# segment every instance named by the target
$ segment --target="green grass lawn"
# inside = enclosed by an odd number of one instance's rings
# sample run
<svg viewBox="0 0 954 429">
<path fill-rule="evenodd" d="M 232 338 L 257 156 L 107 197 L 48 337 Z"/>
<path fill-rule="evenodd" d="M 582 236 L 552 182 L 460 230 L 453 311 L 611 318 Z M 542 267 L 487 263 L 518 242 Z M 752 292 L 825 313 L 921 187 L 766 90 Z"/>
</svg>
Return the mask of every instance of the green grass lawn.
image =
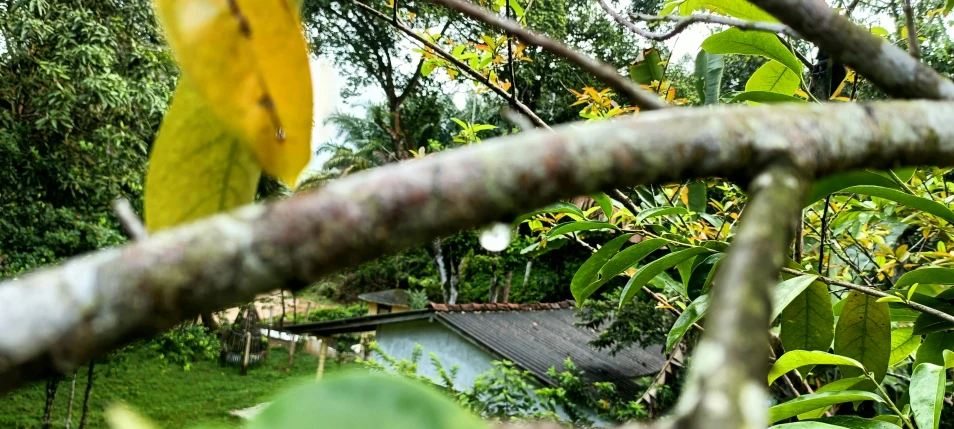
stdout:
<svg viewBox="0 0 954 429">
<path fill-rule="evenodd" d="M 160 360 L 145 348 L 140 347 L 123 353 L 123 358 L 113 363 L 96 365 L 90 408 L 89 428 L 105 428 L 104 411 L 111 404 L 122 402 L 151 419 L 164 428 L 184 428 L 200 423 L 237 423 L 239 419 L 227 413 L 231 410 L 245 408 L 268 400 L 283 388 L 315 377 L 318 361 L 316 357 L 297 352 L 292 370 L 287 369 L 288 354 L 286 348 L 273 348 L 267 362 L 251 368 L 247 376 L 241 376 L 239 367 L 221 366 L 216 361 L 194 362 L 189 370 Z M 41 382 L 23 387 L 0 398 L 0 428 L 41 428 L 45 398 L 45 382 Z M 64 428 L 69 390 L 69 378 L 59 385 L 54 411 L 54 428 Z M 78 427 L 86 384 L 86 368 L 82 367 L 77 377 L 73 409 L 72 428 Z M 325 373 L 358 366 L 352 363 L 340 364 L 329 358 Z"/>
</svg>

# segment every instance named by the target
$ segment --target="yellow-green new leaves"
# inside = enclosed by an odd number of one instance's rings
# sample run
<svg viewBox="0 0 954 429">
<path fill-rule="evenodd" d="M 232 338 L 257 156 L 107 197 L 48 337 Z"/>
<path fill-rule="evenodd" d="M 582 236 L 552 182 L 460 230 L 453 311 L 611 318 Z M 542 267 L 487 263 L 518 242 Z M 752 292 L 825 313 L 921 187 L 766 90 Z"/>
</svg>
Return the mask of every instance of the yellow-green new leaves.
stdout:
<svg viewBox="0 0 954 429">
<path fill-rule="evenodd" d="M 156 0 L 157 11 L 164 25 L 166 35 L 185 76 L 190 79 L 217 117 L 249 144 L 262 168 L 292 186 L 309 160 L 312 122 L 312 93 L 307 46 L 296 13 L 286 0 Z"/>
<path fill-rule="evenodd" d="M 252 202 L 261 173 L 261 169 L 247 145 L 231 130 L 225 127 L 211 111 L 188 78 L 182 78 L 179 83 L 173 102 L 164 120 L 152 150 L 145 188 L 145 222 L 148 229 L 153 231 L 214 214 Z"/>
</svg>

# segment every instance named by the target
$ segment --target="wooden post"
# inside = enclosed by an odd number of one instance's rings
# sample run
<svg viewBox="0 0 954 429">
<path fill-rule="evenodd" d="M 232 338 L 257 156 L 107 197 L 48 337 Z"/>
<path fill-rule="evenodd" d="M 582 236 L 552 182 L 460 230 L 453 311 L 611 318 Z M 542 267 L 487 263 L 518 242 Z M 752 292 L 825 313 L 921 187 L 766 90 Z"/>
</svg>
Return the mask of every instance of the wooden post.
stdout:
<svg viewBox="0 0 954 429">
<path fill-rule="evenodd" d="M 311 305 L 312 307 L 312 302 L 309 301 L 307 304 L 305 314 L 304 312 L 304 316 L 305 322 L 307 322 L 308 314 L 310 313 Z"/>
<path fill-rule="evenodd" d="M 288 367 L 289 369 L 293 367 L 294 354 L 295 354 L 297 340 L 296 342 L 293 334 L 292 339 L 290 346 L 289 352 Z"/>
<path fill-rule="evenodd" d="M 246 341 L 245 345 L 243 361 L 242 366 L 241 375 L 247 375 L 247 369 L 249 361 L 250 348 L 251 338 L 251 333 L 246 331 Z"/>
<path fill-rule="evenodd" d="M 318 364 L 316 379 L 320 380 L 323 376 L 327 353 L 328 343 L 328 337 L 320 337 L 321 344 L 319 350 L 319 366 Z"/>
</svg>

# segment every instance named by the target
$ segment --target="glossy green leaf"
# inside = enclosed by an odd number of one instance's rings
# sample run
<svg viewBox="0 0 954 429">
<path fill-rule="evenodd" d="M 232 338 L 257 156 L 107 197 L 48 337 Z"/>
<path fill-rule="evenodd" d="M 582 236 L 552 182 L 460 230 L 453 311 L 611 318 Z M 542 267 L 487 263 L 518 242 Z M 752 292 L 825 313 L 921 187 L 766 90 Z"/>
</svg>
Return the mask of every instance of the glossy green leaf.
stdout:
<svg viewBox="0 0 954 429">
<path fill-rule="evenodd" d="M 771 320 L 777 318 L 786 307 L 793 301 L 820 276 L 812 274 L 807 274 L 783 281 L 776 286 L 772 299 L 772 313 Z"/>
<path fill-rule="evenodd" d="M 815 393 L 838 392 L 852 389 L 860 383 L 868 381 L 867 377 L 859 376 L 860 377 L 845 378 L 836 380 L 829 383 L 816 390 Z M 815 419 L 823 417 L 830 406 L 824 406 L 813 410 L 798 414 L 798 419 L 801 420 Z"/>
<path fill-rule="evenodd" d="M 578 305 L 582 306 L 586 298 L 583 294 L 591 284 L 597 280 L 600 271 L 604 266 L 630 238 L 634 234 L 626 234 L 615 238 L 605 244 L 584 262 L 574 275 L 571 281 L 571 291 Z"/>
<path fill-rule="evenodd" d="M 840 403 L 871 400 L 878 402 L 883 402 L 882 398 L 878 395 L 867 391 L 847 390 L 847 391 L 807 394 L 778 405 L 774 406 L 769 409 L 769 420 L 771 424 L 793 416 L 822 407 Z"/>
<path fill-rule="evenodd" d="M 916 284 L 931 284 L 954 285 L 954 269 L 949 268 L 931 267 L 926 267 L 910 271 L 901 276 L 895 283 L 894 289 L 902 289 Z"/>
<path fill-rule="evenodd" d="M 606 215 L 607 219 L 611 217 L 613 213 L 613 206 L 612 201 L 605 193 L 600 192 L 590 195 L 590 197 L 595 200 L 600 207 L 602 212 Z"/>
<path fill-rule="evenodd" d="M 894 366 L 909 356 L 918 348 L 921 342 L 921 337 L 918 335 L 913 335 L 913 327 L 905 327 L 892 330 L 891 336 L 891 349 L 889 362 L 889 366 Z"/>
<path fill-rule="evenodd" d="M 686 287 L 687 295 L 689 299 L 694 300 L 704 294 L 712 280 L 715 268 L 724 256 L 724 253 L 718 253 L 704 258 L 702 263 L 696 265 L 693 269 Z"/>
<path fill-rule="evenodd" d="M 875 186 L 853 186 L 843 190 L 843 192 L 855 193 L 883 198 L 903 204 L 908 207 L 932 214 L 945 220 L 950 223 L 954 223 L 954 213 L 944 205 L 935 201 L 908 194 L 898 190 Z"/>
<path fill-rule="evenodd" d="M 762 32 L 743 31 L 737 28 L 730 28 L 707 38 L 702 44 L 703 49 L 712 54 L 737 54 L 762 56 L 780 62 L 797 74 L 802 74 L 802 65 L 792 52 L 773 34 Z"/>
<path fill-rule="evenodd" d="M 518 224 L 537 215 L 549 213 L 563 213 L 576 215 L 582 218 L 584 215 L 583 211 L 578 207 L 576 205 L 564 202 L 559 202 L 522 215 L 516 219 L 514 223 Z"/>
<path fill-rule="evenodd" d="M 747 91 L 738 94 L 729 101 L 732 103 L 737 103 L 747 101 L 772 104 L 779 103 L 789 103 L 793 102 L 798 103 L 803 103 L 807 102 L 806 100 L 792 96 L 768 91 Z"/>
<path fill-rule="evenodd" d="M 948 350 L 954 350 L 954 332 L 937 332 L 925 336 L 921 345 L 917 350 L 913 367 L 915 368 L 923 363 L 929 363 L 940 366 L 944 366 L 944 360 L 943 351 Z"/>
<path fill-rule="evenodd" d="M 816 422 L 831 425 L 838 427 L 854 429 L 899 429 L 899 426 L 888 422 L 872 419 L 867 419 L 862 417 L 849 415 L 842 416 L 837 416 L 815 420 Z"/>
<path fill-rule="evenodd" d="M 840 426 L 818 422 L 798 422 L 788 423 L 777 425 L 773 425 L 768 429 L 839 429 L 843 428 Z"/>
<path fill-rule="evenodd" d="M 351 373 L 351 374 L 328 376 L 319 382 L 306 383 L 284 392 L 249 423 L 248 429 L 292 429 L 317 427 L 360 429 L 380 429 L 384 421 L 387 428 L 416 429 L 486 429 L 486 424 L 445 395 L 420 383 L 392 375 Z"/>
<path fill-rule="evenodd" d="M 679 207 L 655 207 L 644 210 L 637 215 L 635 219 L 635 223 L 641 223 L 646 220 L 654 217 L 672 215 L 687 215 L 690 213 L 685 208 Z"/>
<path fill-rule="evenodd" d="M 750 21 L 773 22 L 777 22 L 776 18 L 762 9 L 747 1 L 743 0 L 686 0 L 680 7 L 680 13 L 683 15 L 688 15 L 694 10 L 704 10 L 738 18 Z"/>
<path fill-rule="evenodd" d="M 944 15 L 948 15 L 954 7 L 954 0 L 947 0 L 945 3 L 943 10 Z"/>
<path fill-rule="evenodd" d="M 574 232 L 608 229 L 618 229 L 615 225 L 607 222 L 589 221 L 578 221 L 559 224 L 547 233 L 548 240 L 558 236 Z"/>
<path fill-rule="evenodd" d="M 654 81 L 662 82 L 664 69 L 661 63 L 661 58 L 658 50 L 654 48 L 650 48 L 643 51 L 641 56 L 634 65 L 629 66 L 630 77 L 634 82 L 643 85 L 649 85 Z"/>
<path fill-rule="evenodd" d="M 831 346 L 834 336 L 835 317 L 827 285 L 816 281 L 810 285 L 789 304 L 781 313 L 781 323 L 780 338 L 785 350 L 813 350 L 828 351 Z"/>
<path fill-rule="evenodd" d="M 806 366 L 823 365 L 829 365 L 850 366 L 863 371 L 864 367 L 862 363 L 854 359 L 847 357 L 819 351 L 796 350 L 787 352 L 777 359 L 770 371 L 768 377 L 768 382 L 770 385 L 777 379 L 783 375 L 795 369 Z"/>
<path fill-rule="evenodd" d="M 890 356 L 890 346 L 891 342 L 890 319 L 888 304 L 876 302 L 877 298 L 853 290 L 848 296 L 835 330 L 834 353 L 857 360 L 874 375 L 875 379 L 879 382 L 885 377 Z M 846 377 L 851 377 L 863 374 L 862 370 L 851 366 L 841 366 L 842 374 Z"/>
<path fill-rule="evenodd" d="M 666 344 L 666 353 L 669 353 L 682 338 L 689 329 L 703 317 L 707 311 L 709 303 L 709 295 L 707 294 L 699 297 L 692 301 L 682 313 L 677 320 L 667 335 Z"/>
<path fill-rule="evenodd" d="M 896 415 L 887 414 L 883 415 L 879 415 L 872 418 L 872 420 L 877 420 L 890 423 L 894 425 L 899 427 L 902 425 L 902 421 L 900 417 Z"/>
<path fill-rule="evenodd" d="M 688 207 L 690 211 L 698 213 L 705 213 L 708 199 L 707 196 L 707 186 L 705 182 L 692 182 L 687 186 L 688 192 Z"/>
<path fill-rule="evenodd" d="M 910 403 L 918 429 L 938 429 L 940 422 L 940 417 L 944 402 L 946 377 L 944 367 L 928 363 L 923 363 L 914 368 L 909 389 Z"/>
<path fill-rule="evenodd" d="M 155 231 L 226 211 L 253 202 L 261 170 L 253 152 L 233 131 L 220 122 L 195 89 L 190 79 L 182 78 L 153 146 L 146 178 L 144 202 L 145 224 L 150 231 Z"/>
<path fill-rule="evenodd" d="M 620 301 L 620 306 L 631 300 L 634 295 L 648 282 L 657 275 L 664 271 L 689 258 L 708 253 L 712 253 L 711 250 L 701 247 L 695 247 L 671 253 L 656 260 L 642 267 L 627 283 L 622 293 Z"/>
<path fill-rule="evenodd" d="M 764 64 L 752 74 L 746 83 L 745 88 L 745 92 L 770 92 L 790 96 L 794 94 L 798 88 L 800 81 L 798 74 L 784 64 L 773 60 Z"/>
<path fill-rule="evenodd" d="M 571 284 L 571 290 L 576 300 L 581 301 L 586 299 L 611 279 L 625 271 L 640 261 L 654 251 L 666 245 L 666 240 L 655 238 L 657 239 L 649 239 L 627 248 L 621 251 L 611 258 L 599 271 L 597 280 L 593 282 L 582 290 L 578 290 L 574 288 L 575 284 Z"/>
<path fill-rule="evenodd" d="M 724 67 L 724 56 L 717 54 L 710 54 L 703 50 L 700 50 L 695 59 L 695 85 L 700 98 L 704 105 L 713 105 L 719 103 L 721 92 L 721 86 Z"/>
<path fill-rule="evenodd" d="M 854 170 L 829 176 L 820 179 L 814 183 L 806 199 L 806 206 L 810 205 L 829 195 L 854 186 L 860 186 L 864 185 L 891 188 L 898 188 L 898 185 L 892 180 L 882 175 L 866 170 Z"/>
</svg>

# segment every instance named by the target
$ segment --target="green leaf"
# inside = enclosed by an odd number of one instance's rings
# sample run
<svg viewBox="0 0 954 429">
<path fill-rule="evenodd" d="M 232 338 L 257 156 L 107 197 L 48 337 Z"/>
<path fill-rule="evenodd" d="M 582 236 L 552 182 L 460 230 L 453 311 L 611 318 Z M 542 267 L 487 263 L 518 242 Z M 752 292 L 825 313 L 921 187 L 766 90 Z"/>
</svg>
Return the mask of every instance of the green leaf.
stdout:
<svg viewBox="0 0 954 429">
<path fill-rule="evenodd" d="M 948 350 L 954 350 L 954 333 L 950 332 L 938 332 L 926 335 L 921 345 L 917 350 L 913 367 L 915 368 L 924 363 L 929 363 L 940 366 L 944 366 L 944 360 L 943 351 Z"/>
<path fill-rule="evenodd" d="M 861 362 L 874 376 L 878 383 L 885 377 L 890 356 L 890 348 L 891 340 L 889 308 L 887 303 L 877 303 L 877 298 L 853 290 L 848 296 L 835 330 L 834 352 L 838 354 Z M 852 367 L 842 366 L 842 374 L 847 377 L 851 377 L 863 374 L 862 370 Z"/>
<path fill-rule="evenodd" d="M 563 213 L 572 214 L 580 217 L 584 217 L 583 211 L 578 207 L 576 205 L 564 202 L 558 202 L 534 211 L 521 215 L 515 220 L 514 224 L 518 224 L 539 214 L 552 213 Z"/>
<path fill-rule="evenodd" d="M 671 253 L 656 260 L 642 267 L 627 283 L 622 293 L 619 306 L 621 306 L 630 300 L 643 286 L 657 275 L 683 261 L 689 258 L 693 257 L 706 253 L 711 253 L 711 250 L 701 247 L 691 248 Z"/>
<path fill-rule="evenodd" d="M 703 49 L 712 54 L 737 54 L 762 56 L 777 61 L 792 70 L 798 77 L 802 72 L 802 65 L 792 52 L 782 44 L 778 37 L 771 33 L 746 31 L 736 28 L 730 28 L 707 38 L 702 44 Z"/>
<path fill-rule="evenodd" d="M 891 188 L 898 188 L 898 185 L 892 180 L 882 175 L 866 170 L 854 170 L 825 177 L 815 182 L 806 200 L 805 206 L 810 205 L 826 196 L 843 190 L 850 187 L 862 185 L 867 185 Z"/>
<path fill-rule="evenodd" d="M 750 92 L 772 92 L 790 96 L 794 94 L 798 88 L 800 80 L 798 75 L 785 65 L 777 61 L 772 60 L 764 64 L 752 74 L 746 83 L 745 87 L 745 91 Z"/>
<path fill-rule="evenodd" d="M 711 283 L 715 269 L 719 262 L 724 257 L 725 253 L 718 253 L 709 256 L 704 259 L 702 263 L 693 268 L 693 269 L 686 287 L 686 292 L 689 299 L 694 300 L 705 293 Z"/>
<path fill-rule="evenodd" d="M 329 376 L 317 383 L 307 383 L 284 392 L 249 423 L 247 429 L 302 428 L 315 427 L 318 421 L 323 428 L 380 429 L 383 421 L 388 428 L 427 429 L 486 429 L 486 424 L 478 418 L 455 403 L 447 396 L 420 383 L 389 375 L 352 373 L 345 375 Z"/>
<path fill-rule="evenodd" d="M 895 366 L 909 356 L 918 348 L 921 342 L 921 337 L 918 335 L 913 335 L 913 327 L 905 327 L 892 330 L 891 336 L 891 349 L 889 362 L 889 366 Z"/>
<path fill-rule="evenodd" d="M 777 425 L 773 425 L 768 429 L 841 429 L 841 426 L 829 424 L 818 422 L 794 422 L 792 423 L 788 423 Z"/>
<path fill-rule="evenodd" d="M 867 391 L 847 390 L 847 391 L 807 394 L 778 405 L 774 406 L 769 409 L 769 421 L 772 423 L 795 416 L 802 413 L 822 407 L 840 403 L 870 400 L 883 403 L 883 399 L 878 395 Z"/>
<path fill-rule="evenodd" d="M 589 221 L 578 221 L 574 222 L 563 223 L 558 225 L 550 230 L 547 235 L 548 239 L 573 232 L 607 229 L 618 229 L 615 225 L 607 222 Z"/>
<path fill-rule="evenodd" d="M 823 365 L 836 365 L 853 367 L 864 370 L 862 363 L 854 359 L 847 357 L 819 351 L 796 350 L 787 352 L 780 357 L 772 367 L 768 376 L 768 384 L 770 385 L 777 379 L 783 375 L 795 369 L 806 366 Z"/>
<path fill-rule="evenodd" d="M 226 211 L 253 202 L 261 170 L 252 151 L 239 137 L 219 121 L 195 89 L 191 80 L 183 77 L 180 81 L 171 106 L 165 117 L 152 149 L 145 185 L 144 207 L 145 223 L 149 231 L 155 231 Z"/>
<path fill-rule="evenodd" d="M 695 85 L 700 98 L 704 105 L 713 105 L 719 103 L 722 79 L 724 67 L 724 56 L 717 54 L 709 54 L 704 50 L 700 50 L 696 57 L 695 66 Z"/>
<path fill-rule="evenodd" d="M 690 211 L 698 213 L 705 213 L 707 205 L 707 186 L 705 182 L 692 182 L 687 186 L 688 190 L 688 207 Z"/>
<path fill-rule="evenodd" d="M 771 320 L 777 318 L 786 307 L 793 301 L 820 276 L 812 274 L 806 274 L 782 282 L 777 285 L 772 300 L 772 313 Z"/>
<path fill-rule="evenodd" d="M 695 299 L 681 314 L 667 335 L 666 344 L 666 353 L 668 354 L 683 337 L 688 330 L 704 316 L 707 311 L 709 303 L 709 295 L 705 294 Z"/>
<path fill-rule="evenodd" d="M 779 21 L 775 17 L 751 3 L 744 0 L 687 0 L 680 6 L 680 13 L 683 15 L 688 15 L 694 10 L 705 10 L 750 21 L 773 22 Z"/>
<path fill-rule="evenodd" d="M 599 192 L 589 196 L 596 201 L 607 218 L 611 217 L 613 213 L 613 206 L 612 201 L 605 193 Z"/>
<path fill-rule="evenodd" d="M 893 189 L 875 186 L 853 186 L 843 190 L 843 192 L 856 193 L 883 198 L 903 204 L 909 207 L 920 211 L 929 213 L 945 220 L 950 223 L 954 223 L 954 213 L 943 204 L 927 199 L 912 195 Z"/>
<path fill-rule="evenodd" d="M 915 335 L 924 335 L 949 329 L 954 327 L 954 323 L 931 314 L 925 313 L 920 313 L 917 317 L 913 329 Z M 954 305 L 944 304 L 931 306 L 935 309 L 950 315 L 954 315 Z"/>
<path fill-rule="evenodd" d="M 898 427 L 903 424 L 900 416 L 889 414 L 885 415 L 881 415 L 875 416 L 871 419 L 890 423 Z"/>
<path fill-rule="evenodd" d="M 629 66 L 630 78 L 638 84 L 645 85 L 649 85 L 654 81 L 662 82 L 664 69 L 660 63 L 661 59 L 658 49 L 651 48 L 643 51 L 641 56 L 637 60 L 637 64 Z"/>
<path fill-rule="evenodd" d="M 876 300 L 876 302 L 883 303 L 903 303 L 904 299 L 900 297 L 896 296 L 887 296 L 885 297 L 881 297 Z"/>
<path fill-rule="evenodd" d="M 815 393 L 836 392 L 850 390 L 860 383 L 868 381 L 867 377 L 861 376 L 859 377 L 845 378 L 833 381 L 816 390 Z M 802 420 L 815 419 L 824 416 L 826 411 L 831 407 L 829 406 L 825 406 L 808 412 L 798 414 L 798 419 Z"/>
<path fill-rule="evenodd" d="M 571 292 L 574 296 L 578 305 L 582 306 L 585 299 L 583 295 L 589 285 L 596 281 L 599 273 L 602 268 L 617 252 L 629 239 L 634 234 L 625 234 L 606 243 L 583 263 L 576 273 L 571 281 Z"/>
<path fill-rule="evenodd" d="M 819 282 L 814 282 L 792 301 L 781 313 L 781 326 L 780 337 L 785 350 L 814 350 L 827 351 L 831 346 L 834 335 L 835 318 L 827 285 Z"/>
<path fill-rule="evenodd" d="M 894 424 L 879 420 L 862 418 L 864 417 L 846 415 L 842 416 L 836 416 L 817 420 L 816 422 L 841 427 L 855 429 L 899 429 L 899 426 Z"/>
<path fill-rule="evenodd" d="M 747 91 L 738 94 L 729 101 L 732 103 L 736 103 L 745 101 L 749 101 L 763 103 L 776 103 L 799 102 L 803 103 L 808 101 L 788 95 L 767 91 Z"/>
<path fill-rule="evenodd" d="M 606 283 L 616 276 L 625 271 L 634 265 L 654 251 L 666 245 L 667 241 L 663 239 L 653 238 L 629 247 L 621 251 L 611 258 L 599 271 L 599 275 L 598 279 L 581 290 L 574 289 L 575 284 L 571 284 L 571 291 L 575 299 L 580 302 L 586 299 Z"/>
<path fill-rule="evenodd" d="M 947 369 L 954 368 L 954 353 L 950 350 L 943 350 L 942 352 L 944 364 L 944 368 Z"/>
<path fill-rule="evenodd" d="M 915 422 L 920 429 L 938 429 L 940 422 L 940 417 L 944 401 L 946 379 L 944 367 L 928 363 L 923 363 L 914 368 L 909 389 L 910 403 Z"/>
<path fill-rule="evenodd" d="M 950 285 L 954 285 L 954 269 L 949 268 L 929 267 L 925 267 L 908 272 L 901 276 L 895 283 L 894 289 L 899 289 L 916 284 L 927 284 Z"/>
<path fill-rule="evenodd" d="M 947 0 L 943 9 L 943 13 L 945 16 L 950 13 L 953 8 L 954 10 L 954 0 Z"/>
<path fill-rule="evenodd" d="M 654 217 L 672 215 L 688 215 L 689 213 L 685 208 L 679 207 L 655 207 L 644 210 L 635 217 L 635 223 L 642 223 L 643 221 Z"/>
</svg>

